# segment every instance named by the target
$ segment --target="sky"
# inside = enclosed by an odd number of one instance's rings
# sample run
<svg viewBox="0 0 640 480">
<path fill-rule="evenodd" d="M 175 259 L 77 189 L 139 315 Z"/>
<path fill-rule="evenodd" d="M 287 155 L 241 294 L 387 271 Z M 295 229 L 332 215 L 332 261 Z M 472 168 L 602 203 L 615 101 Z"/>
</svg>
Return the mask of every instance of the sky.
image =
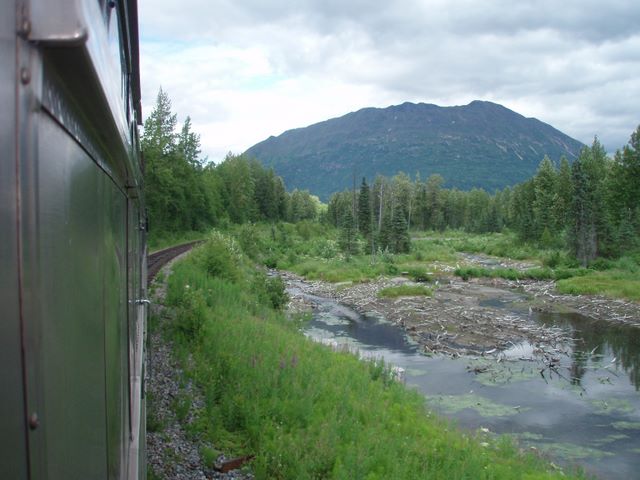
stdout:
<svg viewBox="0 0 640 480">
<path fill-rule="evenodd" d="M 218 163 L 229 151 L 238 154 L 266 138 L 367 107 L 385 107 L 409 101 L 442 105 L 465 105 L 476 99 L 499 103 L 527 117 L 534 117 L 589 145 L 597 135 L 609 153 L 623 146 L 640 123 L 640 0 L 264 0 L 139 0 L 142 97 L 144 118 L 152 111 L 160 86 L 168 94 L 180 122 L 190 115 L 195 132 L 200 134 L 203 155 Z"/>
</svg>

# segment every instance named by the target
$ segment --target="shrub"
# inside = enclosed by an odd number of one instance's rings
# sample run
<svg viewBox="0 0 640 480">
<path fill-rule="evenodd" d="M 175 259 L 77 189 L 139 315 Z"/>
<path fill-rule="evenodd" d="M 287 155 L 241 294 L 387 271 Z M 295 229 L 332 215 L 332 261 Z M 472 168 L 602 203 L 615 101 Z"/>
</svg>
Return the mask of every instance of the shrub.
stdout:
<svg viewBox="0 0 640 480">
<path fill-rule="evenodd" d="M 560 265 L 561 261 L 561 256 L 560 251 L 556 250 L 554 250 L 543 258 L 543 265 L 550 268 L 555 268 Z"/>
<path fill-rule="evenodd" d="M 209 276 L 235 281 L 239 278 L 240 260 L 240 255 L 234 241 L 230 238 L 218 232 L 213 232 L 204 245 L 198 249 L 196 255 L 199 262 Z"/>
<path fill-rule="evenodd" d="M 189 284 L 184 286 L 185 290 L 178 304 L 177 313 L 173 326 L 181 334 L 189 341 L 198 340 L 206 318 L 207 310 L 207 304 L 205 299 L 201 290 L 192 289 Z"/>
<path fill-rule="evenodd" d="M 285 284 L 281 277 L 277 276 L 269 277 L 260 272 L 257 276 L 256 283 L 259 295 L 265 304 L 277 310 L 283 309 L 289 301 L 289 297 L 287 293 Z"/>
<path fill-rule="evenodd" d="M 250 258 L 255 261 L 257 260 L 260 253 L 266 249 L 262 237 L 258 228 L 251 224 L 246 224 L 241 226 L 235 236 L 243 252 Z"/>
<path fill-rule="evenodd" d="M 597 258 L 591 262 L 589 266 L 591 269 L 601 271 L 608 270 L 614 267 L 614 263 L 610 260 L 603 258 L 599 257 L 601 258 Z"/>
<path fill-rule="evenodd" d="M 431 282 L 431 277 L 428 271 L 424 268 L 417 267 L 413 267 L 408 270 L 408 274 L 411 279 L 416 282 Z"/>
</svg>

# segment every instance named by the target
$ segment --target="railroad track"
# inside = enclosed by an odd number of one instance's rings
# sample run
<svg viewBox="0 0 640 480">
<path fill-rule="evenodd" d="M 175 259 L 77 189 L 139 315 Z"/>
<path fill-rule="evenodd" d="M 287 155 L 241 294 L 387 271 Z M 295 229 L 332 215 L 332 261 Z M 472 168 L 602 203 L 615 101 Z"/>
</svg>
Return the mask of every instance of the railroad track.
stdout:
<svg viewBox="0 0 640 480">
<path fill-rule="evenodd" d="M 147 257 L 147 281 L 150 283 L 163 266 L 172 259 L 196 246 L 203 241 L 199 240 L 175 246 L 149 254 Z"/>
</svg>

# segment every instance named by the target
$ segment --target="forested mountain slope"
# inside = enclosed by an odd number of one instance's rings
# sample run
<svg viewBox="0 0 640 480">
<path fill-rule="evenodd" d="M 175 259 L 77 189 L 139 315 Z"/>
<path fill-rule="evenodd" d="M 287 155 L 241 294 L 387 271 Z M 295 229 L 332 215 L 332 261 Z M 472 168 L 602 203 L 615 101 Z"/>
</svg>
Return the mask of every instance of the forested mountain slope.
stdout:
<svg viewBox="0 0 640 480">
<path fill-rule="evenodd" d="M 583 144 L 535 118 L 527 118 L 498 104 L 476 100 L 466 106 L 440 107 L 436 105 L 407 103 L 386 108 L 367 108 L 303 128 L 288 131 L 277 137 L 272 137 L 251 147 L 246 153 L 256 158 L 267 166 L 273 166 L 277 174 L 282 176 L 288 188 L 308 189 L 326 201 L 329 195 L 352 185 L 354 176 L 372 178 L 378 174 L 389 176 L 401 171 L 413 176 L 418 172 L 424 178 L 436 173 L 444 177 L 446 187 L 464 189 L 479 187 L 491 191 L 523 181 L 531 177 L 545 155 L 556 161 L 563 155 L 573 162 Z"/>
</svg>

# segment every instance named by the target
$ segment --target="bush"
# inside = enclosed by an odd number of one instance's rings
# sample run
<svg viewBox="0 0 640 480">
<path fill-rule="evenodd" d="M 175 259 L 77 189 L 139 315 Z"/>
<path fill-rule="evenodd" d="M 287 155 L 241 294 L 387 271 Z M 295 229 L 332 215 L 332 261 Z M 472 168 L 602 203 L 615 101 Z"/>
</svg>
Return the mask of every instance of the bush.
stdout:
<svg viewBox="0 0 640 480">
<path fill-rule="evenodd" d="M 431 278 L 430 274 L 426 269 L 418 267 L 408 269 L 408 274 L 411 279 L 416 282 L 430 282 Z"/>
<path fill-rule="evenodd" d="M 218 232 L 214 232 L 209 238 L 203 246 L 199 248 L 196 254 L 197 260 L 203 267 L 207 274 L 210 276 L 228 280 L 234 282 L 239 278 L 240 272 L 240 255 L 234 241 L 230 238 Z"/>
<path fill-rule="evenodd" d="M 177 313 L 173 326 L 181 334 L 189 341 L 199 340 L 200 335 L 206 318 L 207 310 L 207 303 L 201 291 L 192 289 L 190 285 L 185 285 L 185 290 L 178 304 Z"/>
<path fill-rule="evenodd" d="M 608 270 L 614 267 L 614 263 L 610 260 L 603 258 L 599 257 L 601 258 L 597 258 L 590 263 L 589 266 L 591 269 L 601 271 Z"/>
<path fill-rule="evenodd" d="M 257 261 L 260 253 L 266 250 L 265 245 L 259 230 L 257 227 L 251 224 L 245 224 L 240 227 L 235 236 L 243 252 L 250 258 L 255 261 Z"/>
<path fill-rule="evenodd" d="M 554 250 L 549 254 L 544 257 L 542 261 L 544 266 L 551 268 L 555 268 L 560 265 L 562 259 L 561 256 L 560 251 L 556 250 Z"/>
<path fill-rule="evenodd" d="M 277 276 L 269 277 L 262 272 L 258 272 L 255 283 L 259 295 L 263 303 L 274 309 L 279 310 L 283 309 L 289 301 L 289 297 L 287 293 L 285 284 L 281 277 Z"/>
</svg>

